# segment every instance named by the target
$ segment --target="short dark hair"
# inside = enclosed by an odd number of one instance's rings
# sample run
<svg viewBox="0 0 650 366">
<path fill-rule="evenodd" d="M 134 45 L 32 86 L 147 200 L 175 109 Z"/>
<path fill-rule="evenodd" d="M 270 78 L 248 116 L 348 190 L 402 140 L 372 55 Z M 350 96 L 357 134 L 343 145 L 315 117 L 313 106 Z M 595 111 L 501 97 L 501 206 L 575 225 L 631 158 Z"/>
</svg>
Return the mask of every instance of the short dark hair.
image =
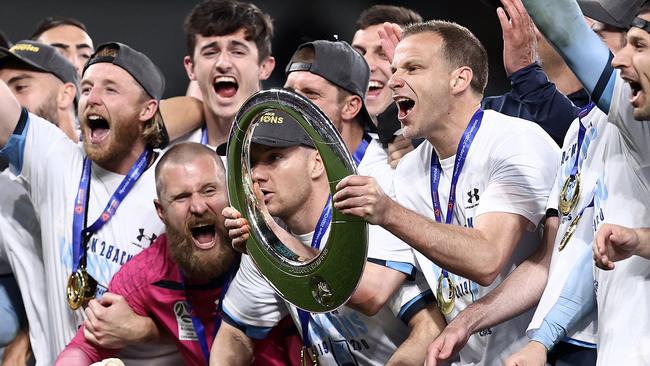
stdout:
<svg viewBox="0 0 650 366">
<path fill-rule="evenodd" d="M 80 29 L 87 33 L 87 29 L 84 23 L 74 18 L 52 17 L 47 17 L 40 22 L 37 26 L 36 29 L 30 38 L 32 40 L 37 40 L 42 34 L 51 29 L 59 26 L 66 25 L 74 26 Z"/>
<path fill-rule="evenodd" d="M 235 32 L 243 28 L 246 34 L 246 40 L 255 42 L 258 51 L 260 63 L 271 54 L 271 41 L 273 34 L 272 18 L 267 14 L 263 12 L 254 4 L 232 0 L 205 0 L 195 6 L 185 19 L 184 28 L 189 56 L 193 57 L 196 41 L 196 34 L 206 37 L 227 35 Z"/>
<path fill-rule="evenodd" d="M 388 22 L 404 26 L 415 23 L 419 23 L 423 21 L 422 16 L 413 10 L 403 7 L 391 5 L 374 5 L 362 12 L 359 17 L 356 24 L 357 29 L 365 29 L 371 26 Z"/>
<path fill-rule="evenodd" d="M 403 32 L 402 39 L 412 35 L 429 32 L 438 35 L 443 39 L 441 50 L 441 54 L 450 67 L 456 68 L 466 66 L 472 69 L 473 73 L 473 77 L 471 81 L 471 89 L 482 96 L 486 86 L 488 77 L 488 62 L 487 53 L 484 47 L 475 35 L 466 28 L 456 23 L 439 20 L 434 20 L 415 24 L 406 27 Z"/>
</svg>

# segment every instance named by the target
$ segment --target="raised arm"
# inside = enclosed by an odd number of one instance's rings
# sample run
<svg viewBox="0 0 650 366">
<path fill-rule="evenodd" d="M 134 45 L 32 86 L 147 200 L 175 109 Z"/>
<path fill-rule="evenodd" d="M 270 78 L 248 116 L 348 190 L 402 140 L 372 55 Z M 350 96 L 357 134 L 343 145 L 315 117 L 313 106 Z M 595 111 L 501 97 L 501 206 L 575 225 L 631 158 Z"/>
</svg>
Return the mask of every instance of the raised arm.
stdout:
<svg viewBox="0 0 650 366">
<path fill-rule="evenodd" d="M 21 109 L 20 105 L 4 81 L 0 80 L 0 111 L 2 111 L 0 114 L 0 147 L 4 147 L 12 134 L 13 133 L 20 118 L 21 113 Z"/>
<path fill-rule="evenodd" d="M 615 74 L 611 65 L 612 54 L 606 46 L 587 25 L 579 7 L 575 0 L 522 0 L 525 7 L 540 31 L 555 48 L 581 82 L 587 91 L 592 95 L 592 100 L 604 111 L 608 113 L 614 86 Z M 521 0 L 504 0 L 513 2 L 516 7 L 522 6 Z"/>
<path fill-rule="evenodd" d="M 221 325 L 213 343 L 210 356 L 210 366 L 227 365 L 227 366 L 250 365 L 254 358 L 253 353 L 254 341 L 239 329 L 224 321 Z"/>
</svg>

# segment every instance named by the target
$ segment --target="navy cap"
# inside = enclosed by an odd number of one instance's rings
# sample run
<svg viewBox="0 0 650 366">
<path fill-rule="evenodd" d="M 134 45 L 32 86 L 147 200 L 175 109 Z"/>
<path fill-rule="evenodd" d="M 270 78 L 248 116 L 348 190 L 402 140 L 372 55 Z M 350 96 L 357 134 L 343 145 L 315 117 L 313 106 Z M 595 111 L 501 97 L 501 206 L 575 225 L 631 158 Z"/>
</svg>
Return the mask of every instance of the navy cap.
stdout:
<svg viewBox="0 0 650 366">
<path fill-rule="evenodd" d="M 165 80 L 163 75 L 159 68 L 145 55 L 124 44 L 116 42 L 109 42 L 98 46 L 96 50 L 84 67 L 82 74 L 93 64 L 104 62 L 111 63 L 120 67 L 127 71 L 142 87 L 151 97 L 157 100 L 162 99 L 165 86 Z"/>
<path fill-rule="evenodd" d="M 320 76 L 337 86 L 355 95 L 359 96 L 362 100 L 362 107 L 359 117 L 365 128 L 374 132 L 376 128 L 365 105 L 365 99 L 368 89 L 370 74 L 370 69 L 364 57 L 347 43 L 343 41 L 334 41 L 318 40 L 300 45 L 285 70 L 287 75 L 292 72 L 297 71 L 307 71 Z M 312 47 L 314 50 L 314 60 L 310 63 L 295 59 L 298 52 L 304 47 Z"/>
<path fill-rule="evenodd" d="M 0 68 L 4 67 L 4 64 L 9 61 L 14 61 L 28 68 L 41 72 L 51 73 L 65 83 L 72 83 L 78 86 L 78 79 L 77 72 L 74 66 L 53 47 L 34 41 L 25 40 L 18 42 L 10 48 L 0 48 Z"/>
</svg>

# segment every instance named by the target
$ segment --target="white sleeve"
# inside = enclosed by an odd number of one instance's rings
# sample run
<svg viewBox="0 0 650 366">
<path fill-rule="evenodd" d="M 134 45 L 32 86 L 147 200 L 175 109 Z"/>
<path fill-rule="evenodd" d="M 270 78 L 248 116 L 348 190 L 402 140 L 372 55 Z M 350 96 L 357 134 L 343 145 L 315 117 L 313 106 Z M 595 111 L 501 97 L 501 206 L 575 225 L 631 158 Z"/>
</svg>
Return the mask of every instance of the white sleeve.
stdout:
<svg viewBox="0 0 650 366">
<path fill-rule="evenodd" d="M 395 316 L 407 324 L 413 315 L 414 315 L 422 309 L 428 304 L 435 302 L 435 298 L 424 276 L 421 272 L 417 271 L 413 281 L 404 281 L 402 285 L 393 295 L 387 304 Z"/>
<path fill-rule="evenodd" d="M 283 299 L 277 294 L 256 268 L 249 255 L 242 255 L 239 269 L 227 291 L 223 301 L 223 310 L 226 316 L 226 321 L 230 320 L 237 324 L 231 324 L 245 332 L 247 336 L 256 339 L 263 339 L 275 325 L 288 314 L 288 310 Z"/>
<path fill-rule="evenodd" d="M 416 271 L 415 264 L 415 256 L 410 246 L 380 226 L 374 225 L 368 225 L 368 261 L 396 270 L 405 274 L 410 277 L 413 277 Z"/>
<path fill-rule="evenodd" d="M 546 203 L 558 169 L 560 152 L 556 144 L 540 129 L 535 128 L 512 134 L 505 139 L 490 152 L 497 163 L 489 174 L 489 180 L 476 212 L 476 217 L 489 212 L 506 212 L 520 215 L 524 217 L 535 227 L 540 223 L 545 213 Z"/>
<path fill-rule="evenodd" d="M 633 112 L 633 108 L 629 101 L 631 96 L 631 87 L 618 74 L 617 76 L 612 103 L 608 117 L 610 122 L 617 126 L 624 142 L 628 147 L 632 160 L 637 167 L 642 170 L 649 169 L 650 162 L 647 158 L 650 154 L 650 123 L 647 121 L 639 121 L 634 119 Z M 641 175 L 648 176 L 646 173 Z"/>
</svg>

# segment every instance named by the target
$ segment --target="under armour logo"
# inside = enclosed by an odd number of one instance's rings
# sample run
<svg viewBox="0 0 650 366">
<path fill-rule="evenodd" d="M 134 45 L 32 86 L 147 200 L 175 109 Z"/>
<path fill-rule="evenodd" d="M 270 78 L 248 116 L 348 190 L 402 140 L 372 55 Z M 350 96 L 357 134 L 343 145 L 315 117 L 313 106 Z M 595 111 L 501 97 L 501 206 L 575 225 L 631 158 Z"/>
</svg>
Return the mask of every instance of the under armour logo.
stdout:
<svg viewBox="0 0 650 366">
<path fill-rule="evenodd" d="M 469 196 L 468 203 L 472 204 L 479 201 L 479 194 L 478 196 L 479 190 L 476 188 L 473 189 L 466 193 Z"/>
<path fill-rule="evenodd" d="M 150 236 L 148 236 L 144 233 L 144 229 L 140 227 L 139 232 L 140 233 L 137 237 L 137 239 L 140 243 L 144 239 L 146 239 L 150 241 L 150 244 L 157 239 L 157 235 L 155 233 Z"/>
</svg>

